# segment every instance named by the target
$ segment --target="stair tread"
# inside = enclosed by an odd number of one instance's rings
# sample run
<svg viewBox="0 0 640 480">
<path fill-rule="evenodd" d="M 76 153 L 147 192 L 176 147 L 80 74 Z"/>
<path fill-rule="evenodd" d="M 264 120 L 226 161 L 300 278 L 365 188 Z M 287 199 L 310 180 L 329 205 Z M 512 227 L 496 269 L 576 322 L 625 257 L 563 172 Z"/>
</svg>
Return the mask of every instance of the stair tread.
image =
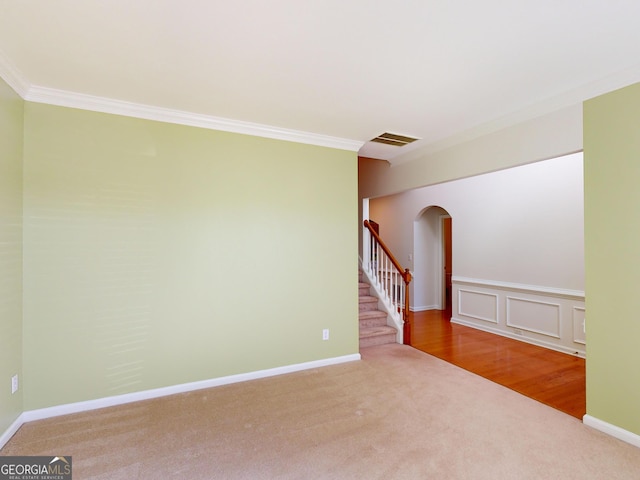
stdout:
<svg viewBox="0 0 640 480">
<path fill-rule="evenodd" d="M 388 335 L 390 334 L 395 335 L 398 331 L 393 327 L 384 325 L 382 326 L 369 327 L 361 328 L 360 331 L 359 338 L 366 338 L 374 336 L 384 335 Z"/>
<path fill-rule="evenodd" d="M 378 298 L 374 296 L 368 295 L 361 295 L 363 296 L 359 296 L 359 302 L 371 302 L 378 301 Z"/>
<path fill-rule="evenodd" d="M 387 316 L 387 313 L 383 311 L 379 310 L 371 310 L 367 311 L 363 311 L 359 312 L 359 318 L 362 319 L 385 317 Z"/>
</svg>

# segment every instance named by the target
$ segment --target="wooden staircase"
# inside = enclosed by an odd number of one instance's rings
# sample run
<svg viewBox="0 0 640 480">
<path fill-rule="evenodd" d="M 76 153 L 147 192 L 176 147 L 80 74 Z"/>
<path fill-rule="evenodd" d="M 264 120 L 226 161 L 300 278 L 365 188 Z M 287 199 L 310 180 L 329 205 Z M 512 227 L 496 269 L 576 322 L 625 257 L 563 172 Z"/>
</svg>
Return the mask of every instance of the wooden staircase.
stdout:
<svg viewBox="0 0 640 480">
<path fill-rule="evenodd" d="M 360 349 L 372 346 L 390 343 L 396 343 L 397 330 L 393 327 L 387 325 L 387 313 L 378 309 L 378 298 L 374 296 L 370 295 L 370 284 L 363 281 L 363 275 L 361 271 L 359 273 L 359 345 Z"/>
</svg>

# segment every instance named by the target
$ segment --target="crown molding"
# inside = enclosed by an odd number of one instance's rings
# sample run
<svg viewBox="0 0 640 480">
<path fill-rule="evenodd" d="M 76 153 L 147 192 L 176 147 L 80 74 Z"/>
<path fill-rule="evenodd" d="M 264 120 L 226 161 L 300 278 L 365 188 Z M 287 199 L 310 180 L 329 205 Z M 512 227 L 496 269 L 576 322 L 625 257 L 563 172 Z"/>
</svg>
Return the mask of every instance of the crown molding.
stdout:
<svg viewBox="0 0 640 480">
<path fill-rule="evenodd" d="M 37 86 L 32 86 L 23 97 L 27 101 L 112 114 L 170 123 L 274 139 L 358 152 L 364 142 L 260 124 L 164 108 L 101 97 Z"/>
<path fill-rule="evenodd" d="M 9 59 L 4 52 L 0 49 L 0 77 L 21 97 L 24 99 L 31 86 L 22 73 Z"/>
<path fill-rule="evenodd" d="M 255 136 L 357 152 L 365 142 L 301 131 L 242 121 L 135 103 L 32 85 L 0 49 L 0 77 L 21 97 L 27 101 L 80 109 L 196 127 Z"/>
</svg>

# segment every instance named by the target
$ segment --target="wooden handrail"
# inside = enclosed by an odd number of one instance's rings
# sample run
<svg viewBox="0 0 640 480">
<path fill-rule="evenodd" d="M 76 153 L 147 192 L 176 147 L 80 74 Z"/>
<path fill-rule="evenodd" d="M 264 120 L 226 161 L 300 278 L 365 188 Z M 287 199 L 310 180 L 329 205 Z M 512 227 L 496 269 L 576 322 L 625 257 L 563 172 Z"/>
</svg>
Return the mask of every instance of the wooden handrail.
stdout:
<svg viewBox="0 0 640 480">
<path fill-rule="evenodd" d="M 368 220 L 364 220 L 364 225 L 371 234 L 376 243 L 377 243 L 384 252 L 398 272 L 405 284 L 404 293 L 404 304 L 402 312 L 403 320 L 403 343 L 407 345 L 411 345 L 411 333 L 412 329 L 411 320 L 409 316 L 409 290 L 408 286 L 412 279 L 412 278 L 409 268 L 403 269 L 397 260 L 372 226 Z"/>
<path fill-rule="evenodd" d="M 409 284 L 411 280 L 411 275 L 409 269 L 403 269 L 399 262 L 397 260 L 386 245 L 384 243 L 380 237 L 375 231 L 368 220 L 364 220 L 364 225 L 370 232 L 385 253 L 389 258 L 404 280 L 405 284 Z"/>
</svg>

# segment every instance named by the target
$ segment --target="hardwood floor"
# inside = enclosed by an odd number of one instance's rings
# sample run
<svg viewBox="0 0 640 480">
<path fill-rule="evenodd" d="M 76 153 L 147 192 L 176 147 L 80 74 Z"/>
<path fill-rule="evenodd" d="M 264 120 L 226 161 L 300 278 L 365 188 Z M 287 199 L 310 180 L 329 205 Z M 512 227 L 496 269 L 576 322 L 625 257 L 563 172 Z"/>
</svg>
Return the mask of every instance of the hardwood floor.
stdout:
<svg viewBox="0 0 640 480">
<path fill-rule="evenodd" d="M 585 379 L 585 359 L 554 351 L 449 322 L 452 313 L 448 310 L 442 311 L 432 310 L 430 311 L 410 313 L 413 317 L 412 347 L 416 348 L 516 391 L 575 417 L 581 419 L 586 412 Z"/>
</svg>

